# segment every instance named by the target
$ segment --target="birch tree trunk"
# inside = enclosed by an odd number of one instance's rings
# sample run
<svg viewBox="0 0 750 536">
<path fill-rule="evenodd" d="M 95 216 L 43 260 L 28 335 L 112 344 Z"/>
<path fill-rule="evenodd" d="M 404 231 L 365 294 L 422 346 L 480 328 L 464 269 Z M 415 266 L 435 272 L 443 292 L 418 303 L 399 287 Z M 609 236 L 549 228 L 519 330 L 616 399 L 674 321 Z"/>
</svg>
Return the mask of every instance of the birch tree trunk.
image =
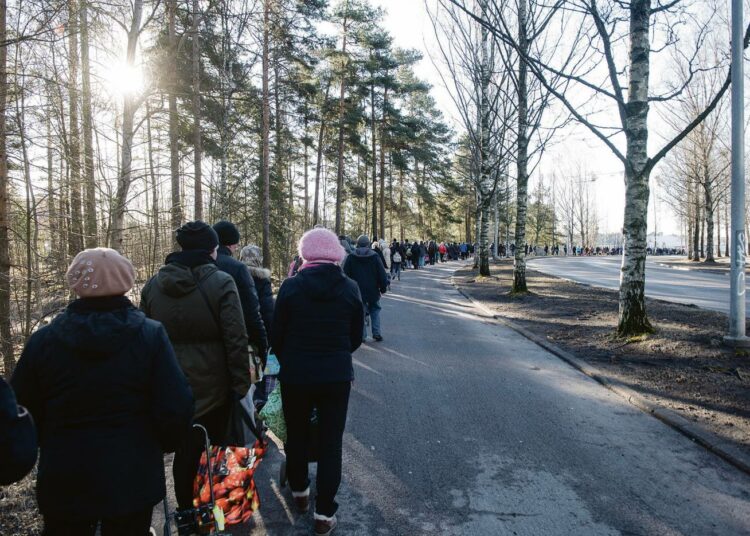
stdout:
<svg viewBox="0 0 750 536">
<path fill-rule="evenodd" d="M 262 114 L 261 137 L 262 147 L 261 178 L 263 186 L 262 215 L 262 239 L 263 265 L 267 268 L 271 268 L 270 231 L 270 170 L 269 166 L 270 152 L 270 123 L 269 60 L 270 0 L 265 0 L 264 4 L 263 21 L 262 79 Z"/>
<path fill-rule="evenodd" d="M 489 46 L 489 30 L 482 25 L 481 34 L 480 95 L 479 126 L 480 143 L 479 152 L 479 199 L 481 214 L 481 221 L 479 229 L 479 273 L 483 276 L 490 276 L 489 262 L 488 239 L 489 226 L 490 180 L 491 172 L 489 159 L 491 112 L 489 91 L 491 72 Z M 482 16 L 486 17 L 487 9 L 486 0 L 481 1 Z"/>
<path fill-rule="evenodd" d="M 90 68 L 89 39 L 88 8 L 88 0 L 81 0 L 80 9 L 80 35 L 82 90 L 82 120 L 84 157 L 83 162 L 83 168 L 85 199 L 85 247 L 90 248 L 97 247 L 98 240 L 96 205 L 96 186 L 94 170 L 93 121 Z"/>
<path fill-rule="evenodd" d="M 199 19 L 199 0 L 192 0 L 192 79 L 193 91 L 192 95 L 193 127 L 193 152 L 194 174 L 194 220 L 203 220 L 202 166 L 201 160 L 202 156 L 201 106 L 200 46 Z"/>
<path fill-rule="evenodd" d="M 528 106 L 527 87 L 528 67 L 525 61 L 519 61 L 519 67 L 517 87 L 518 111 L 517 156 L 517 207 L 515 235 L 515 254 L 512 293 L 527 292 L 525 247 L 528 192 Z M 528 43 L 526 18 L 527 12 L 527 0 L 519 0 L 518 26 L 520 54 L 524 58 L 528 53 L 529 47 Z"/>
<path fill-rule="evenodd" d="M 710 263 L 715 262 L 714 237 L 714 207 L 713 194 L 711 184 L 707 179 L 704 185 L 705 207 L 706 245 L 706 251 L 705 262 Z"/>
<path fill-rule="evenodd" d="M 385 161 L 386 141 L 385 137 L 387 117 L 388 93 L 388 86 L 384 87 L 383 101 L 383 111 L 380 129 L 380 209 L 380 237 L 385 240 L 385 222 L 386 218 L 385 213 Z"/>
<path fill-rule="evenodd" d="M 645 303 L 645 276 L 647 217 L 649 194 L 649 175 L 647 146 L 648 136 L 648 120 L 649 56 L 650 49 L 649 36 L 650 0 L 633 0 L 630 5 L 630 76 L 625 131 L 627 147 L 625 172 L 626 186 L 626 199 L 623 228 L 624 234 L 624 248 L 620 282 L 618 335 L 627 336 L 653 332 L 652 327 L 647 317 Z"/>
<path fill-rule="evenodd" d="M 124 228 L 129 190 L 132 182 L 132 153 L 135 130 L 134 119 L 138 107 L 136 95 L 126 93 L 123 100 L 123 124 L 122 129 L 121 166 L 114 206 L 112 224 L 111 243 L 110 247 L 115 250 L 122 251 L 124 239 Z M 142 16 L 143 0 L 133 0 L 133 14 L 130 28 L 128 33 L 126 62 L 129 68 L 133 69 L 135 62 L 135 56 Z"/>
</svg>

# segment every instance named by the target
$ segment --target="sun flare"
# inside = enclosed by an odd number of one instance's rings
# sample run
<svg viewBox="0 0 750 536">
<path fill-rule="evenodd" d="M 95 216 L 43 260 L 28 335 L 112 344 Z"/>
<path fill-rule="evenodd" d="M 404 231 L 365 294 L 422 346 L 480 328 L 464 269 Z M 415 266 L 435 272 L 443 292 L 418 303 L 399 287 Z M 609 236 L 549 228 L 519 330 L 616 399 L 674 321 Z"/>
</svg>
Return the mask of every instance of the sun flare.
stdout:
<svg viewBox="0 0 750 536">
<path fill-rule="evenodd" d="M 143 71 L 139 68 L 122 63 L 111 66 L 107 71 L 105 77 L 107 90 L 111 95 L 121 97 L 140 93 L 145 88 L 145 79 Z"/>
</svg>

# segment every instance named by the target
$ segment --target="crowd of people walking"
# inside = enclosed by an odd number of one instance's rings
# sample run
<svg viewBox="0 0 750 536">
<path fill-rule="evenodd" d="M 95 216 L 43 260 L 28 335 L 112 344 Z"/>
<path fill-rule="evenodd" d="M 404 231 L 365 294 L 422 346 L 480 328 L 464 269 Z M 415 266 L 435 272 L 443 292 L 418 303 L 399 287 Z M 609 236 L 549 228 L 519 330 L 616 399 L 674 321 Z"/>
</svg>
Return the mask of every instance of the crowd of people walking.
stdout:
<svg viewBox="0 0 750 536">
<path fill-rule="evenodd" d="M 0 408 L 4 426 L 0 454 L 0 485 L 19 480 L 31 470 L 40 452 L 37 476 L 37 496 L 46 536 L 89 535 L 151 535 L 152 508 L 166 497 L 164 453 L 175 452 L 172 469 L 177 507 L 174 517 L 180 536 L 199 533 L 194 504 L 194 484 L 204 446 L 203 428 L 212 445 L 227 445 L 228 422 L 233 405 L 251 391 L 255 361 L 264 366 L 270 349 L 280 364 L 279 380 L 287 431 L 287 474 L 295 505 L 302 513 L 310 508 L 310 482 L 307 474 L 311 415 L 315 411 L 319 428 L 314 534 L 329 535 L 337 526 L 335 497 L 341 480 L 342 441 L 353 374 L 352 354 L 370 336 L 381 342 L 380 300 L 403 271 L 469 257 L 474 251 L 474 244 L 407 240 L 387 242 L 362 235 L 355 241 L 320 227 L 306 232 L 299 242 L 298 253 L 274 299 L 270 270 L 264 268 L 261 249 L 252 243 L 240 249 L 241 237 L 236 225 L 223 220 L 212 226 L 198 220 L 179 227 L 175 237 L 180 247 L 142 287 L 138 308 L 130 299 L 136 276 L 132 263 L 114 249 L 90 248 L 76 255 L 65 276 L 75 298 L 59 316 L 32 334 L 24 348 L 9 385 L 0 380 Z M 252 397 L 262 405 L 268 395 L 259 381 Z"/>
</svg>

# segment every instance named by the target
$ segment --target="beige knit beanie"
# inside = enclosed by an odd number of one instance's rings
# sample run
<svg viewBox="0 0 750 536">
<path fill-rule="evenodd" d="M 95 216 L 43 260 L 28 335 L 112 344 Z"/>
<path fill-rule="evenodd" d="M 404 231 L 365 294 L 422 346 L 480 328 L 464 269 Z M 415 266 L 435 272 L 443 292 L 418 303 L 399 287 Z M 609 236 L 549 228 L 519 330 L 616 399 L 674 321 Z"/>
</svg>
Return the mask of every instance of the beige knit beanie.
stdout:
<svg viewBox="0 0 750 536">
<path fill-rule="evenodd" d="M 75 257 L 68 269 L 66 276 L 69 287 L 80 297 L 85 298 L 92 297 L 121 296 L 127 293 L 133 286 L 135 279 L 135 272 L 132 263 L 116 251 L 108 248 L 96 248 L 83 250 Z"/>
</svg>

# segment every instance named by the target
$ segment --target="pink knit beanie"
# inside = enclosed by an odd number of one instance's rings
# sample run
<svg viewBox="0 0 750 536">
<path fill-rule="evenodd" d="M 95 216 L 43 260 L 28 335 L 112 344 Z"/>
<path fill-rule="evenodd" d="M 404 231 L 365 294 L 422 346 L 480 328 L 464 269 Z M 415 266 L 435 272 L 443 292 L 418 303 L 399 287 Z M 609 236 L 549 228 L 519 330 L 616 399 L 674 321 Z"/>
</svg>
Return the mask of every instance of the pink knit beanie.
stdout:
<svg viewBox="0 0 750 536">
<path fill-rule="evenodd" d="M 315 228 L 305 233 L 300 240 L 298 250 L 300 255 L 307 263 L 319 261 L 325 261 L 338 263 L 344 259 L 347 254 L 341 245 L 338 238 L 332 231 L 322 228 Z"/>
<path fill-rule="evenodd" d="M 121 296 L 127 293 L 133 286 L 135 279 L 135 272 L 132 263 L 116 251 L 108 248 L 95 248 L 82 251 L 75 257 L 68 269 L 66 276 L 69 287 L 81 298 L 113 296 Z"/>
</svg>

